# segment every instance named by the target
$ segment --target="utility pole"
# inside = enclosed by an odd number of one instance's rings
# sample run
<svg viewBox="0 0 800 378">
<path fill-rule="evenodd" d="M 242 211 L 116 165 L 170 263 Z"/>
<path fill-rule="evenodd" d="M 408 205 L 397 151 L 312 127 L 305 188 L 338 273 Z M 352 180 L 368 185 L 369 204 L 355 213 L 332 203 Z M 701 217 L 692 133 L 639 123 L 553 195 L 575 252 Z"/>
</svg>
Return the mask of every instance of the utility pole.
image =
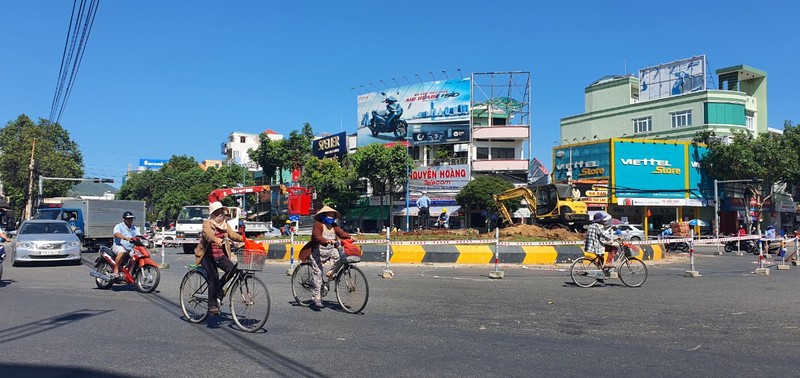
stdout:
<svg viewBox="0 0 800 378">
<path fill-rule="evenodd" d="M 31 217 L 33 206 L 33 178 L 34 162 L 35 142 L 34 138 L 32 144 L 31 156 L 29 166 L 29 178 L 28 195 L 28 199 L 24 213 L 22 219 L 25 220 L 29 219 Z"/>
</svg>

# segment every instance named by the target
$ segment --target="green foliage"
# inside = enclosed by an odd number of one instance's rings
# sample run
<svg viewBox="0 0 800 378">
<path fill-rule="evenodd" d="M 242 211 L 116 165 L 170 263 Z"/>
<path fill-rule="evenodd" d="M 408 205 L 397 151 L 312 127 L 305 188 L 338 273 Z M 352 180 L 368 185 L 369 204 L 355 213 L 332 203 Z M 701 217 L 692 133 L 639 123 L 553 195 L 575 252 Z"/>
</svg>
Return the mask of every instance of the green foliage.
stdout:
<svg viewBox="0 0 800 378">
<path fill-rule="evenodd" d="M 302 177 L 304 184 L 314 188 L 316 192 L 322 194 L 323 204 L 333 207 L 342 212 L 346 212 L 352 202 L 358 195 L 351 188 L 356 182 L 357 178 L 354 171 L 343 167 L 338 160 L 332 159 L 319 159 L 315 157 L 311 157 L 305 164 Z"/>
<path fill-rule="evenodd" d="M 412 163 L 412 159 L 408 154 L 405 146 L 398 144 L 388 148 L 380 144 L 371 144 L 360 148 L 349 158 L 358 177 L 363 177 L 368 179 L 374 188 L 378 188 L 383 187 L 383 191 L 378 193 L 381 195 L 394 194 L 397 186 L 404 186 L 408 179 L 407 173 Z M 393 223 L 393 217 L 390 217 L 390 228 Z"/>
<path fill-rule="evenodd" d="M 491 213 L 497 213 L 493 195 L 515 188 L 512 184 L 499 178 L 487 176 L 480 176 L 469 182 L 455 197 L 456 202 L 465 209 L 476 208 L 489 211 Z"/>
<path fill-rule="evenodd" d="M 283 169 L 289 169 L 302 168 L 311 156 L 312 149 L 311 144 L 314 137 L 313 130 L 309 123 L 305 123 L 301 131 L 294 131 L 290 132 L 289 138 L 282 140 L 272 140 L 265 134 L 260 134 L 260 143 L 257 149 L 249 151 L 250 158 L 261 166 L 265 176 L 271 180 L 275 178 L 276 173 L 279 175 L 278 182 L 282 183 L 286 182 L 283 177 Z"/>
<path fill-rule="evenodd" d="M 63 129 L 60 125 L 41 118 L 38 124 L 34 123 L 30 118 L 23 114 L 14 121 L 8 122 L 4 128 L 0 129 L 0 171 L 4 186 L 4 190 L 10 198 L 11 206 L 16 209 L 23 208 L 28 198 L 29 168 L 32 145 L 35 138 L 34 165 L 34 182 L 33 195 L 38 195 L 38 185 L 37 181 L 39 176 L 67 178 L 83 178 L 83 158 L 78 146 L 70 137 L 69 132 Z M 67 181 L 47 180 L 42 191 L 45 197 L 65 196 L 75 182 Z"/>
</svg>

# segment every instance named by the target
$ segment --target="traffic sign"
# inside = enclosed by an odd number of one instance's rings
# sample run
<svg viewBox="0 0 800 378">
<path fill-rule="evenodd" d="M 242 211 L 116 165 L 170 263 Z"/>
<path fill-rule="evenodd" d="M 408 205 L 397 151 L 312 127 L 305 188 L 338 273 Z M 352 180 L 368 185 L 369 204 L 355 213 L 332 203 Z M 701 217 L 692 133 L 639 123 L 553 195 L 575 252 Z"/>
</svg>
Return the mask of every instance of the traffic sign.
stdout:
<svg viewBox="0 0 800 378">
<path fill-rule="evenodd" d="M 289 215 L 289 220 L 293 222 L 295 222 L 299 221 L 300 217 L 300 216 L 296 214 L 291 214 L 293 215 Z"/>
</svg>

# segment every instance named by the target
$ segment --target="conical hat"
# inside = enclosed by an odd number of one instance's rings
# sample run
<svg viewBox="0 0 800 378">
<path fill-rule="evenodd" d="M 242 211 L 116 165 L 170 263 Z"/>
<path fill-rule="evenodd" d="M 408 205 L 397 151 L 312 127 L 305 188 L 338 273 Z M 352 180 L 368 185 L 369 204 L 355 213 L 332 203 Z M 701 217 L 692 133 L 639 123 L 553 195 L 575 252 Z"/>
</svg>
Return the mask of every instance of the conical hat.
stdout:
<svg viewBox="0 0 800 378">
<path fill-rule="evenodd" d="M 325 206 L 317 212 L 314 218 L 319 221 L 324 213 L 331 212 L 335 213 L 335 217 L 338 219 L 340 217 L 340 213 L 336 210 L 328 206 Z"/>
</svg>

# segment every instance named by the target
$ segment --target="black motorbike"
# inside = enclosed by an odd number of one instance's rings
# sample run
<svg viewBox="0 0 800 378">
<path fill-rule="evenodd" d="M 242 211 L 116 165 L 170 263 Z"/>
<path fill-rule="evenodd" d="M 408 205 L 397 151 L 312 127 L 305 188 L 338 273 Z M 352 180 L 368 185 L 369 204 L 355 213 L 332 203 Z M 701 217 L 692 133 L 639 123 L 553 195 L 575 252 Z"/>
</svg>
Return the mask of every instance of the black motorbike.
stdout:
<svg viewBox="0 0 800 378">
<path fill-rule="evenodd" d="M 729 241 L 725 243 L 724 249 L 726 252 L 730 252 L 738 250 L 745 252 L 751 253 L 758 254 L 758 250 L 756 241 L 752 240 L 742 240 L 740 241 Z M 735 233 L 732 237 L 733 236 L 737 236 Z"/>
<path fill-rule="evenodd" d="M 393 96 L 389 96 L 381 102 L 387 104 L 387 112 L 382 112 L 372 111 L 372 117 L 368 126 L 373 136 L 378 136 L 379 133 L 394 133 L 394 136 L 399 140 L 405 139 L 407 134 L 408 126 L 407 121 L 400 119 L 403 112 L 403 108 L 398 102 L 397 98 Z M 385 92 L 381 92 L 382 95 L 386 96 Z M 388 125 L 386 120 L 389 120 Z"/>
<path fill-rule="evenodd" d="M 687 252 L 691 249 L 690 248 L 689 244 L 685 242 L 676 242 L 672 243 L 665 243 L 665 247 L 667 251 L 678 251 Z"/>
</svg>

